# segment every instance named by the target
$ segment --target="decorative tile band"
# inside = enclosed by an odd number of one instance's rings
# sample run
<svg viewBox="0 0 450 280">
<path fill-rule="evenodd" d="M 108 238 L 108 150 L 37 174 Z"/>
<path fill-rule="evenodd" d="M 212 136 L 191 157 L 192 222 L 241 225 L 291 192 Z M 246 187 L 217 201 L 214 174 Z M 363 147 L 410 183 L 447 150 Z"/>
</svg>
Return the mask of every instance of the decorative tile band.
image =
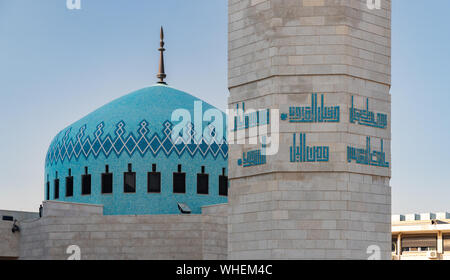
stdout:
<svg viewBox="0 0 450 280">
<path fill-rule="evenodd" d="M 149 152 L 156 157 L 160 152 L 169 157 L 172 153 L 180 157 L 185 153 L 193 157 L 198 153 L 204 158 L 209 154 L 215 158 L 220 154 L 226 160 L 228 156 L 228 146 L 225 138 L 221 141 L 217 141 L 215 134 L 215 128 L 211 125 L 208 126 L 211 138 L 203 136 L 199 141 L 195 141 L 194 136 L 195 132 L 191 123 L 188 128 L 188 139 L 183 139 L 182 135 L 174 142 L 171 134 L 174 125 L 169 121 L 163 122 L 162 136 L 156 133 L 149 137 L 147 136 L 150 131 L 148 127 L 149 123 L 143 119 L 138 130 L 138 137 L 131 132 L 126 135 L 125 122 L 121 121 L 117 123 L 114 137 L 109 134 L 103 137 L 105 124 L 102 122 L 97 125 L 97 129 L 92 136 L 84 135 L 88 125 L 82 126 L 75 137 L 68 139 L 72 128 L 68 128 L 65 132 L 61 132 L 52 143 L 46 157 L 46 165 L 52 165 L 65 160 L 79 159 L 82 155 L 86 158 L 92 157 L 97 158 L 101 153 L 108 158 L 112 153 L 119 157 L 125 152 L 132 157 L 136 152 L 142 156 Z M 60 141 L 59 138 L 61 134 L 65 135 Z"/>
</svg>

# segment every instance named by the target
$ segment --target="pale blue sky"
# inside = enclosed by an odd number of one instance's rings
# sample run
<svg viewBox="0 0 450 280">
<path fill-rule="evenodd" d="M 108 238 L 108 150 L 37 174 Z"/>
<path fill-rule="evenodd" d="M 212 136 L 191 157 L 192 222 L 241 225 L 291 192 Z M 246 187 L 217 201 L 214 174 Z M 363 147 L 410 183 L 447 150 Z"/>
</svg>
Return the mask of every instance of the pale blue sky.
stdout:
<svg viewBox="0 0 450 280">
<path fill-rule="evenodd" d="M 130 1 L 82 0 L 82 10 L 66 10 L 65 0 L 0 0 L 0 146 L 0 209 L 36 210 L 43 199 L 44 183 L 44 159 L 49 143 L 58 131 L 104 104 L 131 91 L 153 84 L 156 80 L 159 37 L 159 26 L 164 25 L 166 33 L 166 71 L 170 85 L 189 92 L 222 109 L 226 108 L 228 95 L 227 84 L 227 0 L 136 0 Z M 450 24 L 448 20 L 450 0 L 393 0 L 392 119 L 393 139 L 392 146 L 393 158 L 392 199 L 394 212 L 450 211 L 450 151 L 447 147 L 450 141 L 450 117 L 448 108 L 450 104 Z"/>
</svg>

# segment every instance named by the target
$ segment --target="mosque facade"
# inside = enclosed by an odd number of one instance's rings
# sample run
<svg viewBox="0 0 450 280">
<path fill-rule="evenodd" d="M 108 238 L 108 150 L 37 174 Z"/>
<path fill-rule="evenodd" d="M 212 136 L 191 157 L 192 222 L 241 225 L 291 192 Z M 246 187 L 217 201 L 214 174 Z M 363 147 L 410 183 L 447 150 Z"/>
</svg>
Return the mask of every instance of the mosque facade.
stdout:
<svg viewBox="0 0 450 280">
<path fill-rule="evenodd" d="M 206 123 L 201 131 L 207 133 L 196 139 L 193 121 L 194 109 L 220 114 L 217 122 L 221 131 L 225 130 L 225 114 L 210 105 L 203 102 L 186 93 L 162 84 L 158 84 L 129 94 L 106 105 L 60 132 L 53 141 L 47 154 L 45 175 L 46 179 L 45 200 L 95 204 L 104 205 L 104 214 L 109 215 L 179 214 L 178 203 L 183 203 L 191 209 L 192 213 L 199 214 L 202 206 L 227 202 L 226 182 L 228 147 L 225 138 L 217 139 L 214 124 L 203 121 L 203 116 L 200 124 Z M 192 121 L 183 120 L 172 123 L 172 113 L 181 108 L 191 117 Z M 178 122 L 183 126 L 176 138 L 172 136 Z M 222 182 L 222 190 L 218 189 Z"/>
</svg>

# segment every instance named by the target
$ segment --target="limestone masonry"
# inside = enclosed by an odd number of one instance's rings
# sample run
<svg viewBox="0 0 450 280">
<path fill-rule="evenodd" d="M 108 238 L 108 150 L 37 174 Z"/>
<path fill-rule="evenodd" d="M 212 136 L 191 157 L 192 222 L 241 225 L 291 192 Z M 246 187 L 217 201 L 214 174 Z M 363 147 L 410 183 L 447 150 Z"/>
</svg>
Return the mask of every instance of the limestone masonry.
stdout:
<svg viewBox="0 0 450 280">
<path fill-rule="evenodd" d="M 391 107 L 390 87 L 391 19 L 391 1 L 382 1 L 382 9 L 368 10 L 366 0 L 339 1 L 331 0 L 229 0 L 229 65 L 230 109 L 245 103 L 245 108 L 262 109 L 279 109 L 281 117 L 279 131 L 279 153 L 267 157 L 267 164 L 243 168 L 235 164 L 242 154 L 259 145 L 230 145 L 229 166 L 230 193 L 229 200 L 229 223 L 228 258 L 236 259 L 366 259 L 369 246 L 376 245 L 384 259 L 390 259 L 390 224 L 391 202 L 390 173 Z"/>
</svg>

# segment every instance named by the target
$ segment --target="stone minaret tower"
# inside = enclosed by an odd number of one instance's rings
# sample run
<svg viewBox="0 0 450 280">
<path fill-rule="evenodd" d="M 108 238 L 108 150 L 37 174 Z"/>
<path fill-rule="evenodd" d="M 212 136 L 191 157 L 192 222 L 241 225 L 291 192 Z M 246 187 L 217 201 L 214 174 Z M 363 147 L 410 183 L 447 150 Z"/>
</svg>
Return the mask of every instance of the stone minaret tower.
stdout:
<svg viewBox="0 0 450 280">
<path fill-rule="evenodd" d="M 391 246 L 390 222 L 391 210 L 391 100 L 390 96 L 391 74 L 391 0 L 381 0 L 381 8 L 373 0 L 229 0 L 229 108 L 262 109 L 279 109 L 279 152 L 262 160 L 257 151 L 261 145 L 230 145 L 229 259 L 347 259 L 390 258 Z M 261 115 L 257 118 L 249 118 L 258 126 L 262 126 Z M 244 124 L 239 130 L 249 131 Z M 271 118 L 278 114 L 271 110 Z"/>
</svg>

